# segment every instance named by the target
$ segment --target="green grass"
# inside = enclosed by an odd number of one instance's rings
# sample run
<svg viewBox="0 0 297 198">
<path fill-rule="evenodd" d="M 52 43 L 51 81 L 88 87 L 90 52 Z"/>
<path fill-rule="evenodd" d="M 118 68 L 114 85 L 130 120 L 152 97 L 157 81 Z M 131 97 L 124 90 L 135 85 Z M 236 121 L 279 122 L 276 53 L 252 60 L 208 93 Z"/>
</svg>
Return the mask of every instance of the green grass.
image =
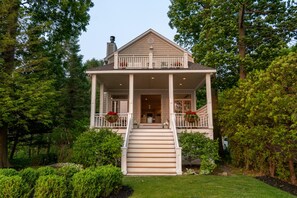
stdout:
<svg viewBox="0 0 297 198">
<path fill-rule="evenodd" d="M 124 185 L 130 186 L 134 191 L 131 197 L 134 198 L 195 198 L 243 198 L 271 198 L 269 197 L 283 198 L 294 197 L 293 195 L 270 186 L 251 177 L 238 175 L 236 176 L 218 176 L 211 175 L 207 176 L 172 176 L 164 177 L 166 176 L 159 177 L 155 176 L 149 177 L 134 177 L 130 176 L 124 177 L 123 181 Z"/>
</svg>

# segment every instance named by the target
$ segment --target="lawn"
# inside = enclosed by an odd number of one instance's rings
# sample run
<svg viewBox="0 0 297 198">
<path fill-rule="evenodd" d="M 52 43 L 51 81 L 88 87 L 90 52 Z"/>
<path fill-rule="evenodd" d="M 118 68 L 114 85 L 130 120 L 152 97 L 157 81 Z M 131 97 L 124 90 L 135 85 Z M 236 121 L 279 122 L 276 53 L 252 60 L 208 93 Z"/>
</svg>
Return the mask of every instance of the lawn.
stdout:
<svg viewBox="0 0 297 198">
<path fill-rule="evenodd" d="M 239 175 L 231 176 L 218 176 L 211 175 L 207 176 L 164 176 L 160 177 L 156 176 L 148 177 L 140 177 L 126 176 L 123 181 L 125 185 L 130 186 L 134 191 L 131 197 L 134 198 L 183 198 L 202 198 L 206 197 L 215 198 L 245 198 L 243 197 L 252 198 L 268 198 L 272 197 L 281 198 L 294 197 L 293 195 L 270 186 L 251 177 Z"/>
</svg>

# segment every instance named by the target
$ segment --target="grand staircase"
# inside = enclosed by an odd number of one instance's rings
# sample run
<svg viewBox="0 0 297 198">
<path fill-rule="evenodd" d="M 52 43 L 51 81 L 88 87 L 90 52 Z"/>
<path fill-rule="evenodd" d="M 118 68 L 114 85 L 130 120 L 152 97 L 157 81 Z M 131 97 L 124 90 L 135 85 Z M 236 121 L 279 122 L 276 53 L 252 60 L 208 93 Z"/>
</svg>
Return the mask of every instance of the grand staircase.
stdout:
<svg viewBox="0 0 297 198">
<path fill-rule="evenodd" d="M 128 149 L 127 152 L 127 174 L 130 175 L 176 175 L 176 153 L 174 141 L 173 132 L 169 129 L 139 128 L 141 129 L 134 129 L 130 132 Z"/>
</svg>

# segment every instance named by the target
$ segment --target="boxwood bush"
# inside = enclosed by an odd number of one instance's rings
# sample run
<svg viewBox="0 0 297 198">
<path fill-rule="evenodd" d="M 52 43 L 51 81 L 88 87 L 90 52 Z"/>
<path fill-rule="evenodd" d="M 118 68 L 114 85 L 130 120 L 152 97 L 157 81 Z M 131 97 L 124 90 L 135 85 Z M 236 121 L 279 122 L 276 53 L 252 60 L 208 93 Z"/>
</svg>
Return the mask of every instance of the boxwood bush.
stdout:
<svg viewBox="0 0 297 198">
<path fill-rule="evenodd" d="M 75 174 L 74 175 L 72 179 L 72 184 L 73 188 L 72 195 L 73 198 L 80 197 L 84 197 L 88 198 L 95 197 L 99 197 L 102 189 L 100 185 L 100 179 L 101 179 L 97 172 L 92 168 L 88 168 Z"/>
<path fill-rule="evenodd" d="M 28 185 L 24 182 L 20 176 L 16 175 L 12 176 L 8 176 L 0 175 L 0 197 L 3 198 L 16 198 L 20 197 L 25 198 L 29 197 L 30 193 L 30 191 Z"/>
<path fill-rule="evenodd" d="M 48 175 L 44 176 L 40 176 L 36 182 L 35 189 L 34 197 L 37 198 L 53 197 L 56 198 L 65 198 L 66 196 L 67 189 L 66 180 L 64 177 L 56 175 Z"/>
<path fill-rule="evenodd" d="M 43 167 L 41 167 L 37 169 L 37 171 L 40 177 L 41 176 L 52 175 L 57 173 L 57 170 L 55 168 L 47 166 Z"/>
<path fill-rule="evenodd" d="M 76 163 L 82 164 L 87 167 L 92 166 L 99 166 L 111 164 L 118 165 L 120 161 L 121 155 L 122 137 L 109 129 L 100 129 L 100 131 L 88 131 L 81 134 L 78 138 L 74 144 L 73 149 L 73 161 Z"/>
<path fill-rule="evenodd" d="M 19 174 L 22 178 L 24 182 L 28 184 L 30 188 L 34 188 L 37 178 L 38 180 L 39 175 L 38 171 L 35 169 L 29 167 L 29 168 L 24 169 L 19 172 Z"/>
<path fill-rule="evenodd" d="M 204 134 L 198 133 L 190 133 L 184 132 L 179 135 L 179 139 L 180 145 L 182 148 L 182 154 L 183 158 L 191 163 L 191 161 L 196 159 L 200 159 L 201 164 L 200 165 L 200 174 L 210 174 L 216 167 L 215 161 L 219 159 L 218 150 L 218 142 L 210 139 L 205 136 Z"/>
<path fill-rule="evenodd" d="M 72 183 L 73 189 L 72 193 L 72 197 L 108 197 L 112 192 L 116 191 L 121 188 L 122 182 L 122 178 L 123 176 L 120 169 L 111 165 L 107 165 L 109 166 L 103 166 L 95 168 L 88 168 L 82 171 L 77 173 L 73 176 Z"/>
<path fill-rule="evenodd" d="M 0 175 L 9 176 L 13 176 L 18 175 L 18 173 L 15 169 L 9 168 L 2 168 L 4 169 L 0 169 Z"/>
<path fill-rule="evenodd" d="M 108 197 L 112 192 L 117 191 L 119 190 L 122 185 L 122 181 L 123 175 L 120 169 L 117 167 L 110 165 L 106 166 L 102 166 L 95 169 L 97 170 L 95 170 L 101 178 L 100 185 L 102 189 L 101 192 L 101 196 L 106 197 Z"/>
</svg>

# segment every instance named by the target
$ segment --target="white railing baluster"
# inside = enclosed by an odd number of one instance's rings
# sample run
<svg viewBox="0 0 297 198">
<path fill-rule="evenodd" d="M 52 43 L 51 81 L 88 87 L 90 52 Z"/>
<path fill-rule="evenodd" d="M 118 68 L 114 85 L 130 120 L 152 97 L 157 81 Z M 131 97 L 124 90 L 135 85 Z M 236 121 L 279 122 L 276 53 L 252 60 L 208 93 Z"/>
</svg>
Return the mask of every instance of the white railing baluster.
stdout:
<svg viewBox="0 0 297 198">
<path fill-rule="evenodd" d="M 95 128 L 123 128 L 127 127 L 128 115 L 128 113 L 118 113 L 119 117 L 120 118 L 116 121 L 118 122 L 111 123 L 105 120 L 105 113 L 98 113 L 96 114 L 95 115 Z"/>
<path fill-rule="evenodd" d="M 175 114 L 176 118 L 176 126 L 179 128 L 193 128 L 191 127 L 198 128 L 207 128 L 208 126 L 208 114 L 206 113 L 197 113 L 199 119 L 193 123 L 190 123 L 188 122 L 184 119 L 185 113 L 177 113 Z"/>
<path fill-rule="evenodd" d="M 121 69 L 145 69 L 149 68 L 149 56 L 139 55 L 125 55 L 121 54 L 123 55 L 118 55 L 118 68 Z M 156 69 L 167 68 L 183 68 L 184 66 L 184 57 L 182 56 L 153 56 L 152 64 L 152 68 L 158 68 Z"/>
</svg>

